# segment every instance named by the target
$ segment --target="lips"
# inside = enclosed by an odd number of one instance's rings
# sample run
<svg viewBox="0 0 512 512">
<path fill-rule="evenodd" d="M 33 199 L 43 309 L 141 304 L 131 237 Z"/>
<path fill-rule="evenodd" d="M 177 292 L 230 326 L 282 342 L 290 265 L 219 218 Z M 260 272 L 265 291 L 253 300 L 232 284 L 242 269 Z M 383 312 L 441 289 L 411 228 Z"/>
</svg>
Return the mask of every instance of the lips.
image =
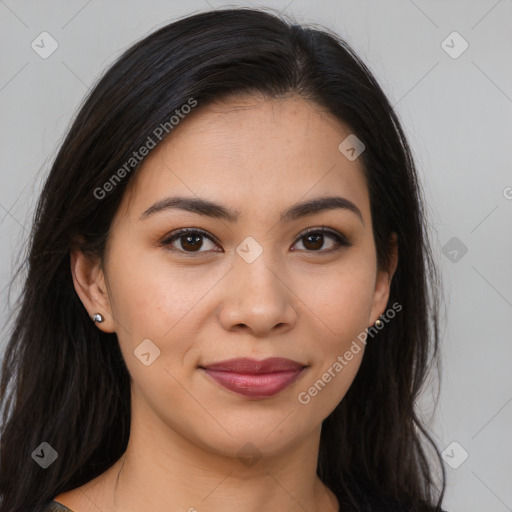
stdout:
<svg viewBox="0 0 512 512">
<path fill-rule="evenodd" d="M 261 361 L 245 358 L 240 358 L 220 362 L 201 367 L 205 373 L 223 387 L 242 395 L 257 398 L 263 398 L 275 395 L 293 383 L 303 372 L 305 365 L 289 359 L 281 358 L 269 358 Z"/>
</svg>

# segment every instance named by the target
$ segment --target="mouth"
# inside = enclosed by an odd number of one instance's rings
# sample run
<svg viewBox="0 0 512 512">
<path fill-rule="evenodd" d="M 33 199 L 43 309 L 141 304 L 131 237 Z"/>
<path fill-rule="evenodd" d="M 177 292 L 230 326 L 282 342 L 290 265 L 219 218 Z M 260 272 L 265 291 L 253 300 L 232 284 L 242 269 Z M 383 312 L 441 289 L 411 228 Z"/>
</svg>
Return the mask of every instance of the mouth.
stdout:
<svg viewBox="0 0 512 512">
<path fill-rule="evenodd" d="M 205 373 L 224 388 L 245 396 L 255 398 L 267 398 L 277 394 L 289 386 L 301 376 L 307 366 L 292 360 L 283 358 L 269 358 L 261 361 L 245 358 L 239 358 L 200 367 Z"/>
</svg>

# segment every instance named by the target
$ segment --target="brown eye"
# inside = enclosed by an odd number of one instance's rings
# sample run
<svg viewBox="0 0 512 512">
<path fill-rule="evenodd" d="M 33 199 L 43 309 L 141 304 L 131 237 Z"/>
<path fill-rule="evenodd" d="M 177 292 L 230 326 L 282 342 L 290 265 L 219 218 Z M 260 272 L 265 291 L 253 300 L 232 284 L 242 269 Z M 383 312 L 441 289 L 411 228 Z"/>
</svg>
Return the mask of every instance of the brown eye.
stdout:
<svg viewBox="0 0 512 512">
<path fill-rule="evenodd" d="M 197 251 L 202 247 L 203 243 L 202 239 L 202 235 L 192 234 L 188 234 L 186 235 L 182 235 L 179 239 L 181 242 L 181 246 L 184 250 L 189 251 Z"/>
<path fill-rule="evenodd" d="M 324 236 L 326 235 L 318 233 L 320 234 L 310 234 L 303 237 L 304 242 L 303 243 L 305 247 L 309 250 L 316 250 L 321 249 L 325 241 Z"/>
<path fill-rule="evenodd" d="M 331 230 L 323 229 L 311 229 L 301 236 L 298 241 L 302 241 L 305 250 L 309 252 L 330 252 L 338 249 L 342 247 L 347 247 L 352 244 L 340 233 Z M 334 241 L 329 248 L 322 250 L 323 249 L 326 237 Z"/>
<path fill-rule="evenodd" d="M 203 252 L 208 252 L 208 250 L 204 251 L 201 251 L 204 244 L 204 239 L 206 239 L 213 243 L 212 239 L 200 230 L 192 229 L 184 229 L 171 234 L 162 241 L 160 245 L 170 246 L 175 250 L 186 253 Z M 176 247 L 173 243 L 177 241 L 180 247 Z"/>
</svg>

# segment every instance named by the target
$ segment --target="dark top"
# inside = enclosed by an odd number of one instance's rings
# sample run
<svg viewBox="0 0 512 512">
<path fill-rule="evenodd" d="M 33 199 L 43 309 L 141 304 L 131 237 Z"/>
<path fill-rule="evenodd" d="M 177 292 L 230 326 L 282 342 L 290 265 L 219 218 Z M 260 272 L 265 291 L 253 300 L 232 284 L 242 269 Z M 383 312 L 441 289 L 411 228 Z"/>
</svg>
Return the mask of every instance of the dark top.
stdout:
<svg viewBox="0 0 512 512">
<path fill-rule="evenodd" d="M 49 502 L 48 502 L 42 512 L 73 512 L 72 510 L 65 506 L 53 500 Z"/>
</svg>

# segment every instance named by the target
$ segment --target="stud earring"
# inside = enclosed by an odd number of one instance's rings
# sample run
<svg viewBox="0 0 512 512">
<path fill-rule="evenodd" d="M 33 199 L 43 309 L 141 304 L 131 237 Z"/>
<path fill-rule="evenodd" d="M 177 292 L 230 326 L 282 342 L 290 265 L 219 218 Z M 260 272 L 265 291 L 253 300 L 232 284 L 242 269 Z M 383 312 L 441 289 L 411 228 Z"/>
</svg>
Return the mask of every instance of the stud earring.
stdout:
<svg viewBox="0 0 512 512">
<path fill-rule="evenodd" d="M 375 323 L 376 327 L 381 328 L 383 326 L 383 322 L 379 319 L 377 319 Z"/>
<path fill-rule="evenodd" d="M 94 322 L 96 323 L 100 323 L 104 321 L 104 317 L 99 313 L 97 313 L 91 317 Z"/>
</svg>

